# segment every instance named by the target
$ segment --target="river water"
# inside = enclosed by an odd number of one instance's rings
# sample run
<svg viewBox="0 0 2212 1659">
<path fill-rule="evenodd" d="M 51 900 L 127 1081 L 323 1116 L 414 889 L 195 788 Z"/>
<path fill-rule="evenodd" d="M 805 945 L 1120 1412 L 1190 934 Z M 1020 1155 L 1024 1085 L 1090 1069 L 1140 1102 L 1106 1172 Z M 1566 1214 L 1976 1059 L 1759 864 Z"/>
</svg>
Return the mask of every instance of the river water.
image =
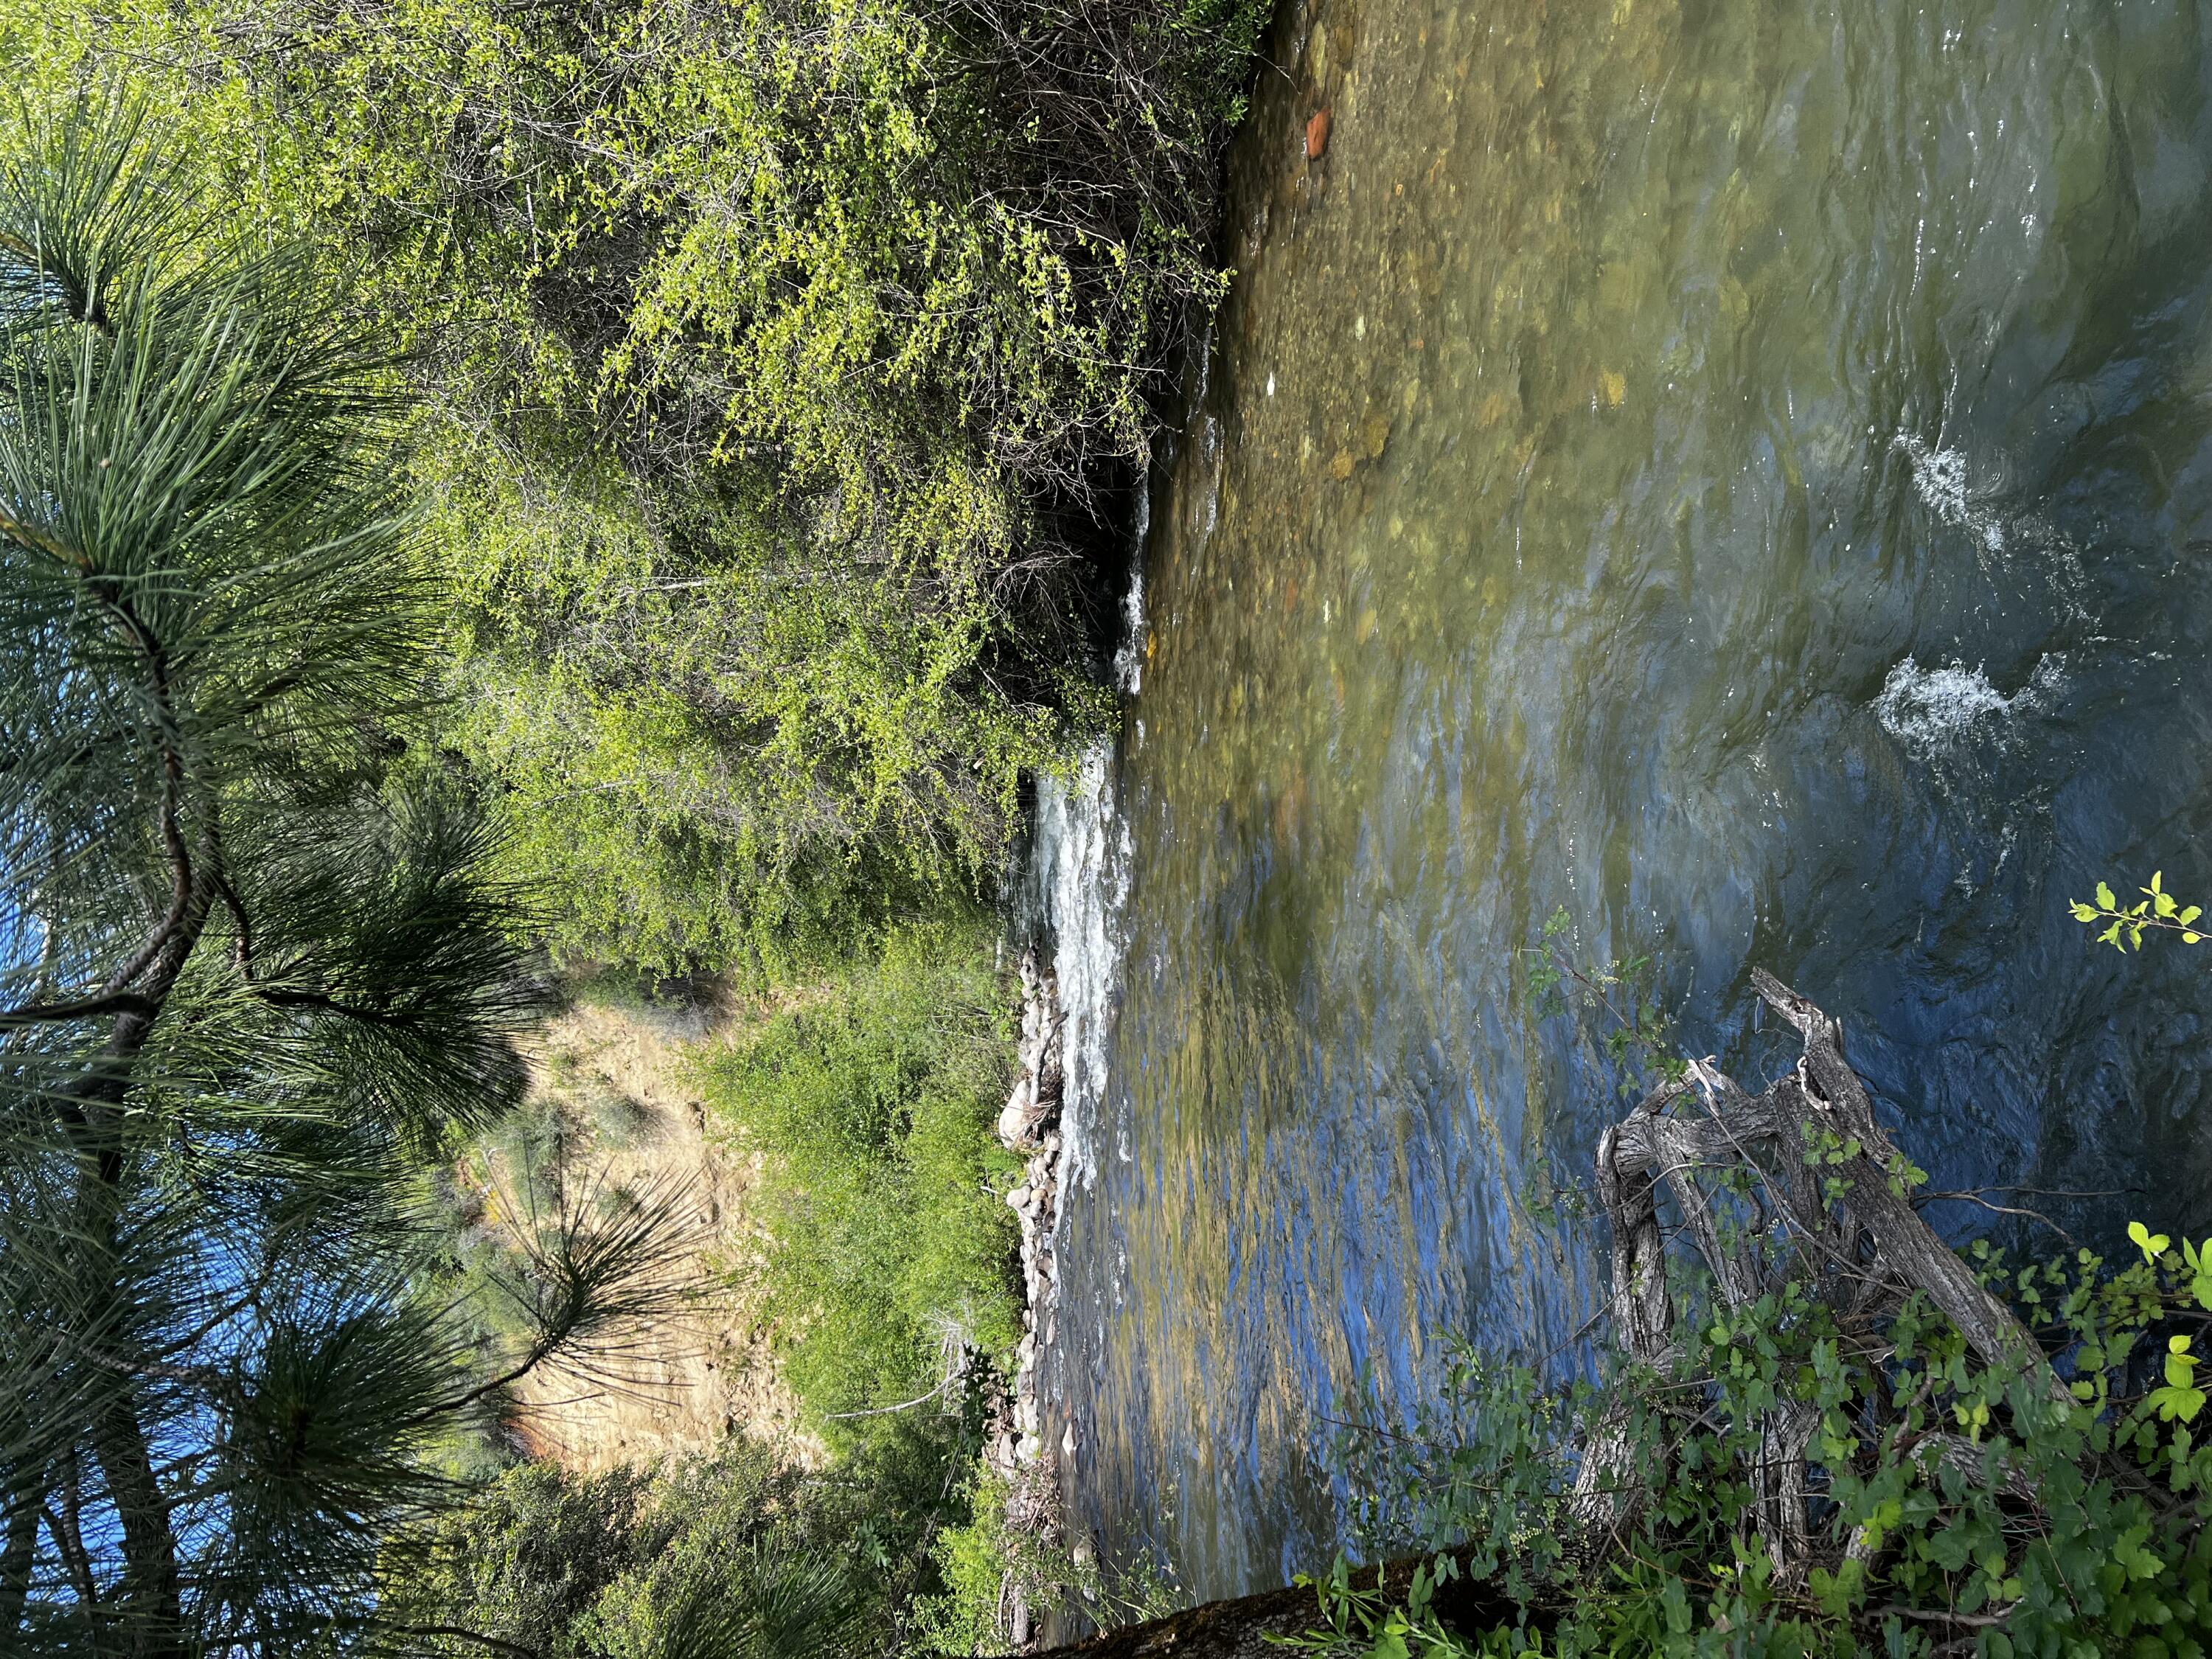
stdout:
<svg viewBox="0 0 2212 1659">
<path fill-rule="evenodd" d="M 1619 1081 L 1574 1025 L 1531 1008 L 1523 954 L 1559 906 L 1585 959 L 1649 951 L 1686 1042 L 1758 1087 L 1784 1048 L 1753 1024 L 1747 969 L 1770 967 L 1839 1015 L 1909 1153 L 1942 1189 L 2000 1184 L 2136 1194 L 2039 1201 L 2102 1241 L 2135 1214 L 2206 1231 L 2206 969 L 2179 946 L 2129 959 L 2092 949 L 2063 907 L 2104 874 L 2212 896 L 2205 636 L 2212 572 L 2212 7 L 2140 0 L 1327 0 L 1286 8 L 1233 169 L 1235 287 L 1176 452 L 1158 471 L 1125 674 L 1125 733 L 1041 804 L 1037 877 L 1058 928 L 1072 1056 L 1061 1306 L 1047 1387 L 1067 1434 L 1075 1509 L 1113 1547 L 1159 1551 L 1196 1597 L 1234 1592 L 1325 1564 L 1342 1534 L 1326 1424 L 1364 1367 L 1390 1413 L 1418 1403 L 1448 1331 L 1528 1354 L 1565 1342 L 1599 1296 L 1599 1228 L 1539 1223 L 1523 1200 L 1545 1169 L 1582 1176 Z M 1961 1237 L 1991 1218 L 1957 1202 L 1932 1212 Z M 1325 155 L 1303 157 L 1308 118 L 1328 107 Z"/>
</svg>

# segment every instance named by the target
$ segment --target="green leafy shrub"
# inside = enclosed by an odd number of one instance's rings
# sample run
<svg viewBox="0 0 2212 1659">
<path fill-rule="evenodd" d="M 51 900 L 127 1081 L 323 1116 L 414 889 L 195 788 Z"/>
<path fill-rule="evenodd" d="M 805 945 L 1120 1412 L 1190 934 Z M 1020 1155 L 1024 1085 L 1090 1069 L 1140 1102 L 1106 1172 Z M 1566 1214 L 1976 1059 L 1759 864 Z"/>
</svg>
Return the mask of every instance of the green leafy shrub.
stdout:
<svg viewBox="0 0 2212 1659">
<path fill-rule="evenodd" d="M 978 919 L 904 927 L 854 957 L 823 984 L 792 995 L 785 1011 L 707 1066 L 702 1084 L 710 1102 L 769 1163 L 761 1212 L 770 1237 L 757 1278 L 788 1381 L 835 1435 L 863 1431 L 874 1419 L 830 1425 L 830 1413 L 879 1409 L 921 1394 L 956 1370 L 963 1346 L 1004 1362 L 1021 1338 L 1020 1303 L 1013 1267 L 1018 1225 L 1004 1199 L 1018 1167 L 994 1140 L 992 1125 L 1011 1077 L 1012 1017 L 995 969 L 992 927 Z"/>
<path fill-rule="evenodd" d="M 949 1655 L 993 1654 L 1008 1651 L 1012 1636 L 1001 1622 L 1010 1587 L 1034 1613 L 1054 1610 L 1074 1613 L 1105 1629 L 1146 1621 L 1176 1610 L 1185 1600 L 1170 1576 L 1144 1558 L 1118 1570 L 1106 1568 L 1087 1547 L 1080 1553 L 1015 1519 L 1016 1483 L 978 1463 L 967 1489 L 968 1518 L 938 1531 L 930 1550 L 944 1589 L 917 1600 L 913 1609 L 912 1627 L 928 1651 Z M 1023 1479 L 1050 1481 L 1051 1475 L 1033 1469 Z"/>
<path fill-rule="evenodd" d="M 1081 564 L 1153 427 L 1148 403 L 1226 282 L 1211 253 L 1217 164 L 1268 7 L 1258 0 L 571 0 L 520 6 L 496 0 L 0 2 L 0 30 L 20 87 L 70 88 L 89 73 L 125 72 L 193 122 L 248 218 L 313 228 L 350 301 L 410 359 L 431 410 L 396 461 L 432 506 L 465 702 L 447 739 L 501 784 L 518 860 L 560 896 L 562 942 L 673 968 L 762 959 L 988 883 L 1006 842 L 1021 779 L 1111 711 L 1091 684 Z"/>
<path fill-rule="evenodd" d="M 1413 1435 L 1390 1438 L 1354 1430 L 1340 1448 L 1370 1550 L 1450 1549 L 1444 1572 L 1492 1577 L 1530 1611 L 1526 1625 L 1480 1633 L 1448 1628 L 1431 1613 L 1425 1585 L 1419 1607 L 1355 1591 L 1341 1571 L 1320 1584 L 1324 1622 L 1303 1645 L 1343 1654 L 1747 1654 L 2198 1655 L 2212 1642 L 2212 1449 L 2194 1438 L 2205 1395 L 2195 1386 L 2192 1329 L 2212 1306 L 2204 1253 L 2134 1228 L 2141 1259 L 2115 1270 L 2094 1255 L 2015 1265 L 1983 1246 L 1974 1252 L 1985 1283 L 2008 1300 L 2043 1346 L 2006 1366 L 1978 1364 L 1955 1328 L 1916 1298 L 1871 1355 L 1843 1348 L 1827 1308 L 1796 1288 L 1727 1314 L 1705 1301 L 1692 1347 L 1667 1371 L 1620 1370 L 1607 1384 L 1546 1388 L 1529 1370 L 1460 1355 L 1435 1409 Z M 1814 1509 L 1830 1544 L 1829 1560 L 1795 1583 L 1778 1577 L 1761 1540 L 1751 1470 L 1778 1404 L 1816 1411 Z M 1571 1498 L 1581 1427 L 1624 1412 L 1643 1448 L 1634 1467 L 1669 1471 L 1626 1536 L 1578 1549 Z M 1880 1396 L 1897 1410 L 1878 1437 L 1865 1433 L 1866 1406 Z M 2066 1387 L 2053 1391 L 2045 1352 L 2055 1358 Z M 1686 1419 L 1685 1398 L 1706 1401 Z"/>
<path fill-rule="evenodd" d="M 1007 1525 L 1007 1482 L 978 1468 L 971 1489 L 971 1512 L 965 1524 L 945 1529 L 933 1542 L 933 1550 L 945 1588 L 918 1608 L 917 1629 L 931 1650 L 952 1655 L 986 1653 L 998 1649 L 1005 1640 L 999 1617 L 1006 1584 L 1021 1547 L 1034 1542 L 1032 1534 L 1015 1531 Z M 1057 1579 L 1048 1569 L 1043 1577 Z"/>
</svg>

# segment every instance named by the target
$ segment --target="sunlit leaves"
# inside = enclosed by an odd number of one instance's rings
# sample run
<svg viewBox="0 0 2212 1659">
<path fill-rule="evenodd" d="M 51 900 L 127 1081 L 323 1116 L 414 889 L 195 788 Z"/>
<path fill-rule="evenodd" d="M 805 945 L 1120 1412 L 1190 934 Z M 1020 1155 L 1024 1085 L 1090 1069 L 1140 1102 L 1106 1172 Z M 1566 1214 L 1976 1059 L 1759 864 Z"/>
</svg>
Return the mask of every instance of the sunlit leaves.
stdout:
<svg viewBox="0 0 2212 1659">
<path fill-rule="evenodd" d="M 317 9 L 239 0 L 108 10 L 15 3 L 21 26 L 154 77 L 196 118 L 259 218 L 317 221 L 351 305 L 401 347 L 431 406 L 404 459 L 435 509 L 439 566 L 459 579 L 447 640 L 468 701 L 448 739 L 500 783 L 514 850 L 559 898 L 562 944 L 680 967 L 729 963 L 876 923 L 916 896 L 972 896 L 997 876 L 1024 781 L 1111 722 L 1112 700 L 1089 681 L 1085 556 L 1125 468 L 1146 459 L 1164 375 L 1226 284 L 1209 236 L 1214 158 L 1268 10 L 1254 0 L 1112 3 L 549 6 L 455 0 Z"/>
<path fill-rule="evenodd" d="M 2168 1248 L 2170 1241 L 2165 1234 L 2151 1234 L 2141 1221 L 2131 1221 L 2128 1227 L 2128 1237 L 2142 1252 L 2147 1261 L 2154 1262 Z"/>
<path fill-rule="evenodd" d="M 2178 1334 L 2169 1339 L 2163 1369 L 2165 1384 L 2148 1394 L 2148 1403 L 2154 1408 L 2160 1421 L 2192 1421 L 2205 1404 L 2206 1394 L 2194 1385 L 2193 1375 L 2199 1360 L 2191 1353 L 2191 1338 Z"/>
<path fill-rule="evenodd" d="M 2204 935 L 2195 927 L 2203 913 L 2201 905 L 2184 905 L 2162 887 L 2162 872 L 2154 872 L 2148 886 L 2138 890 L 2144 896 L 2124 906 L 2110 885 L 2102 880 L 2097 884 L 2094 902 L 2074 901 L 2069 906 L 2072 918 L 2087 926 L 2104 924 L 2096 939 L 2124 952 L 2141 950 L 2148 931 L 2161 930 L 2178 934 L 2183 945 L 2198 944 Z"/>
</svg>

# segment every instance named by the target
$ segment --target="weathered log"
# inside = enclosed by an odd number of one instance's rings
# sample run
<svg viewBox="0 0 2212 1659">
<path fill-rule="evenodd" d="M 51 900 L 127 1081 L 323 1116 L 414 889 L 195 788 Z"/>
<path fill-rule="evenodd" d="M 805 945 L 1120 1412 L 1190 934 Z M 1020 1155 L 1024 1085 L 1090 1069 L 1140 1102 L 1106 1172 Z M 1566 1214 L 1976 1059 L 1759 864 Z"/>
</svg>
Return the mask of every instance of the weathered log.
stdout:
<svg viewBox="0 0 2212 1659">
<path fill-rule="evenodd" d="M 1870 1095 L 1843 1055 L 1841 1028 L 1813 1004 L 1762 970 L 1753 970 L 1754 991 L 1803 1037 L 1803 1052 L 1795 1069 L 1753 1097 L 1707 1060 L 1690 1062 L 1689 1085 L 1662 1085 L 1600 1139 L 1595 1188 L 1613 1231 L 1611 1317 L 1623 1353 L 1651 1366 L 1678 1352 L 1656 1202 L 1662 1185 L 1680 1213 L 1684 1235 L 1710 1270 L 1721 1304 L 1740 1308 L 1808 1273 L 1824 1287 L 1831 1310 L 1848 1323 L 1870 1331 L 1917 1291 L 1952 1321 L 1985 1364 L 2008 1364 L 2039 1354 L 2029 1334 L 1912 1207 L 1903 1161 L 1875 1117 Z M 1807 1453 L 1815 1419 L 1808 1410 L 1784 1406 L 1765 1416 L 1755 1469 L 1758 1528 L 1782 1579 L 1795 1582 L 1809 1561 Z M 1639 1505 L 1652 1477 L 1625 1437 L 1626 1409 L 1619 1408 L 1590 1429 L 1570 1509 L 1585 1553 L 1601 1553 Z M 1714 1177 L 1741 1177 L 1758 1216 L 1730 1227 L 1708 1187 Z M 2044 1365 L 2051 1392 L 2063 1399 L 2063 1384 Z"/>
</svg>

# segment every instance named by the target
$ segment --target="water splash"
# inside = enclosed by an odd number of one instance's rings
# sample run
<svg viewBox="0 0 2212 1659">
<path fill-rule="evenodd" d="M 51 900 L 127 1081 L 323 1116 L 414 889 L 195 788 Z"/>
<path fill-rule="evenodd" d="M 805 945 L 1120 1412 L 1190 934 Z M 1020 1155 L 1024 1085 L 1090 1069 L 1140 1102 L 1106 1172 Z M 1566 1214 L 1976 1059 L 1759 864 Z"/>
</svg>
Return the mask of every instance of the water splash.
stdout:
<svg viewBox="0 0 2212 1659">
<path fill-rule="evenodd" d="M 1144 599 L 1143 556 L 1150 524 L 1149 490 L 1139 487 L 1137 494 L 1130 584 L 1123 602 L 1123 638 L 1114 660 L 1114 682 L 1118 690 L 1132 697 L 1141 690 L 1146 629 Z"/>
<path fill-rule="evenodd" d="M 2003 747 L 2013 740 L 2013 720 L 2021 714 L 2047 707 L 2063 682 L 2064 657 L 2060 653 L 2042 656 L 2028 683 L 2009 696 L 1998 690 L 1982 667 L 1970 669 L 1957 662 L 1926 669 L 1909 655 L 1891 671 L 1873 707 L 1883 727 L 1923 761 L 1954 757 L 1969 743 L 1988 739 Z"/>
<path fill-rule="evenodd" d="M 2008 511 L 2000 504 L 2003 489 L 2001 481 L 1975 477 L 1965 452 L 1956 448 L 1932 446 L 1916 435 L 1900 432 L 1893 441 L 1893 447 L 1907 459 L 1917 495 L 1940 522 L 1966 532 L 1976 544 L 1978 559 L 1986 571 L 2009 564 L 2015 555 L 2024 555 L 2054 569 L 2063 603 L 2076 615 L 2082 615 L 2081 594 L 2087 580 L 2078 550 L 2060 530 L 2039 516 Z"/>
<path fill-rule="evenodd" d="M 1911 469 L 1915 488 L 1922 501 L 1942 523 L 1972 533 L 1989 554 L 2002 554 L 2008 539 L 2002 520 L 1987 510 L 1970 484 L 1966 456 L 1960 450 L 1932 447 L 1914 434 L 1900 434 L 1894 440 L 1894 447 L 1905 455 Z"/>
</svg>

